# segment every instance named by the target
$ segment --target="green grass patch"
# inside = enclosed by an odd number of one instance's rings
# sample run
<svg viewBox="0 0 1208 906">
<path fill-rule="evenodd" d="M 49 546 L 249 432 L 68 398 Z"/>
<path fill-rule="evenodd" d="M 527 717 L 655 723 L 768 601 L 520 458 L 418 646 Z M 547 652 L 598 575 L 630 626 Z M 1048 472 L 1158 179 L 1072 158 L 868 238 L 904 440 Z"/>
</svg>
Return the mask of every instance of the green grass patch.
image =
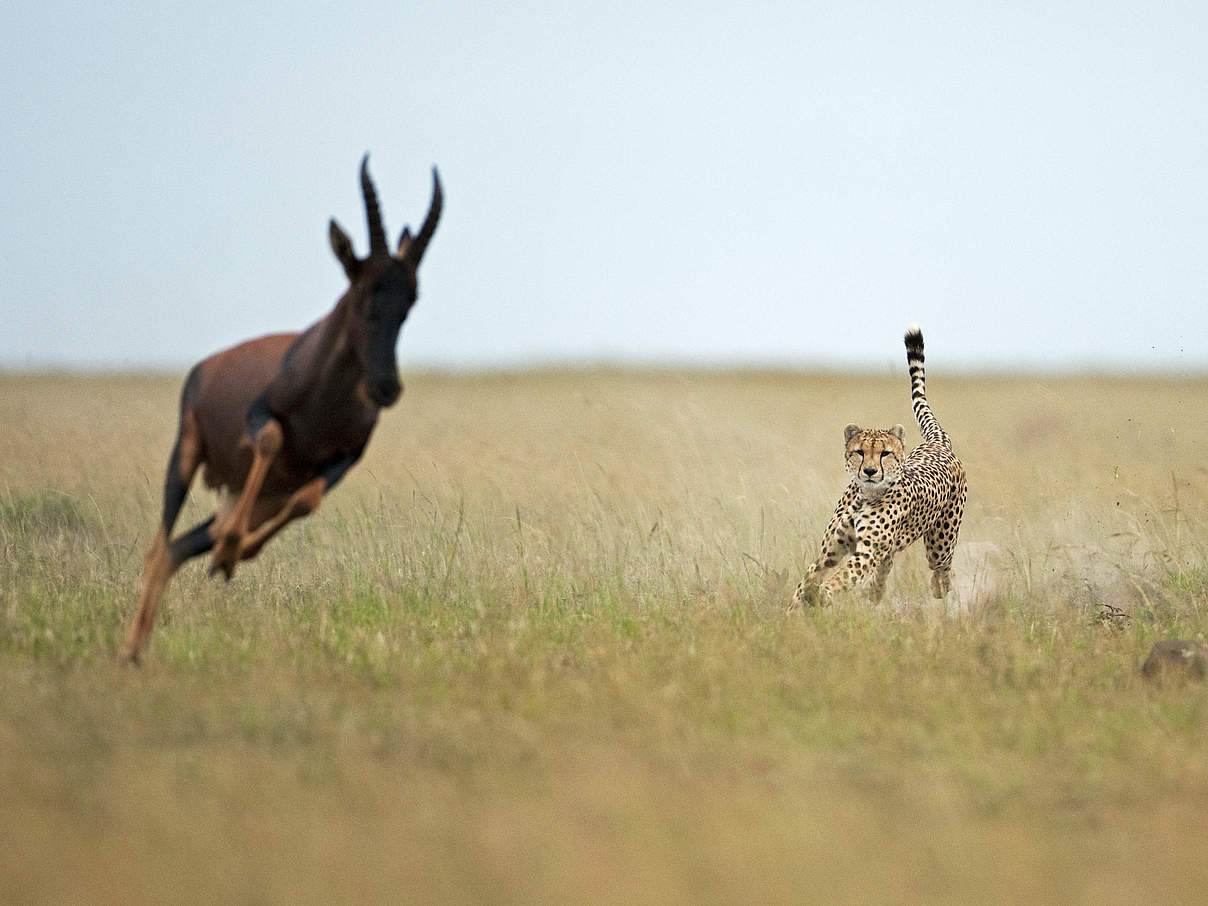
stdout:
<svg viewBox="0 0 1208 906">
<path fill-rule="evenodd" d="M 0 464 L 0 863 L 0 900 L 19 901 L 825 902 L 1195 902 L 1208 879 L 1208 691 L 1202 683 L 1149 685 L 1137 670 L 1155 638 L 1205 636 L 1207 484 L 1199 473 L 1182 474 L 1172 489 L 1165 436 L 1193 450 L 1208 447 L 1208 427 L 1173 400 L 1203 396 L 1201 384 L 1120 383 L 1104 407 L 1102 382 L 935 381 L 933 403 L 969 466 L 972 492 L 952 599 L 932 601 L 921 550 L 901 554 L 882 606 L 852 597 L 825 611 L 785 614 L 786 602 L 843 485 L 840 434 L 848 420 L 904 421 L 904 382 L 794 375 L 671 375 L 605 372 L 412 380 L 404 408 L 385 419 L 365 460 L 311 518 L 287 530 L 229 583 L 207 578 L 204 558 L 183 567 L 166 593 L 143 670 L 120 669 L 114 658 L 137 599 L 139 569 L 158 517 L 158 483 L 172 432 L 174 381 L 38 382 L 44 405 L 28 409 Z M 106 425 L 124 411 L 147 414 L 137 443 L 108 439 Z M 181 526 L 208 515 L 211 497 L 195 489 Z M 0 382 L 0 405 L 30 389 L 12 377 Z M 1136 430 L 1124 436 L 1111 412 L 1134 412 Z M 78 404 L 92 392 L 113 411 Z"/>
</svg>

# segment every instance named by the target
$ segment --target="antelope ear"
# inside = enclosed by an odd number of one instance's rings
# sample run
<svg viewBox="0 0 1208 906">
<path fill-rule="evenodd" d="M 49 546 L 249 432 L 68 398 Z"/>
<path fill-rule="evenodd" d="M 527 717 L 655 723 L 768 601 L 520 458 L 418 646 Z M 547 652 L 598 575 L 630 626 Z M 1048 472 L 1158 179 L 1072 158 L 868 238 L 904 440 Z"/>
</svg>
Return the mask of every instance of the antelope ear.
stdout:
<svg viewBox="0 0 1208 906">
<path fill-rule="evenodd" d="M 900 441 L 905 442 L 904 429 L 903 424 L 896 424 L 892 430 L 892 432 Z"/>
<path fill-rule="evenodd" d="M 333 217 L 329 224 L 329 239 L 331 247 L 335 255 L 342 265 L 349 280 L 354 280 L 359 271 L 360 263 L 355 254 L 350 239 Z"/>
<path fill-rule="evenodd" d="M 412 242 L 412 236 L 410 232 L 409 227 L 405 227 L 400 236 L 395 255 L 396 258 L 403 258 L 406 254 Z"/>
<path fill-rule="evenodd" d="M 855 435 L 862 430 L 856 424 L 849 424 L 844 428 L 845 443 L 850 442 Z"/>
</svg>

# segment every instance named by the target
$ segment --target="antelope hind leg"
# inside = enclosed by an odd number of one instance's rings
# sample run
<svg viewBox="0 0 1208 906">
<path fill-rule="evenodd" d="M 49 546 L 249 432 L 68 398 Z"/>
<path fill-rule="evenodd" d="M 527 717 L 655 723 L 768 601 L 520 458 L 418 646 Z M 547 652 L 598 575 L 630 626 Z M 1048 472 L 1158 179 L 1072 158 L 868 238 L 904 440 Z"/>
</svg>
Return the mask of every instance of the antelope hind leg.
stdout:
<svg viewBox="0 0 1208 906">
<path fill-rule="evenodd" d="M 201 451 L 195 417 L 186 407 L 182 414 L 176 443 L 169 458 L 163 493 L 163 508 L 159 530 L 145 555 L 138 609 L 130 625 L 119 658 L 123 663 L 138 664 L 151 632 L 160 600 L 169 581 L 176 570 L 184 561 L 208 548 L 209 540 L 205 532 L 208 522 L 170 543 L 169 536 L 176 521 L 194 475 L 201 462 Z"/>
<path fill-rule="evenodd" d="M 213 543 L 209 533 L 213 521 L 213 516 L 168 543 L 166 530 L 161 528 L 145 557 L 139 607 L 127 633 L 127 637 L 119 656 L 119 661 L 137 666 L 141 663 L 141 655 L 149 640 L 160 600 L 171 578 L 184 562 L 209 550 Z"/>
<path fill-rule="evenodd" d="M 119 656 L 121 662 L 136 665 L 141 664 L 141 653 L 150 636 L 160 599 L 175 569 L 168 547 L 166 530 L 162 527 L 145 555 L 138 609 L 128 629 L 126 640 Z"/>
</svg>

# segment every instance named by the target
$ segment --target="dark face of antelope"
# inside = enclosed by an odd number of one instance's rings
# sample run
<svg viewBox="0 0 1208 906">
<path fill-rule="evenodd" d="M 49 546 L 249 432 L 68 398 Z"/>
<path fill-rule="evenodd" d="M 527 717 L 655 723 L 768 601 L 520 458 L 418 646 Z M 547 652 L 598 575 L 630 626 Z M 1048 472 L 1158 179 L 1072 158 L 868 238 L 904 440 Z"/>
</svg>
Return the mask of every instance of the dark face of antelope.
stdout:
<svg viewBox="0 0 1208 906">
<path fill-rule="evenodd" d="M 364 372 L 365 390 L 372 402 L 381 407 L 388 407 L 396 402 L 402 391 L 397 371 L 396 348 L 401 326 L 417 296 L 417 285 L 415 271 L 392 259 L 363 289 L 363 297 L 356 300 L 359 317 L 353 331 L 353 348 Z"/>
<path fill-rule="evenodd" d="M 444 200 L 437 172 L 433 169 L 434 189 L 429 211 L 418 234 L 414 237 L 405 228 L 394 253 L 388 250 L 375 190 L 368 173 L 366 156 L 361 165 L 361 181 L 369 225 L 370 253 L 366 259 L 357 259 L 347 236 L 333 219 L 330 224 L 330 244 L 352 283 L 342 303 L 346 306 L 346 339 L 363 373 L 363 389 L 376 406 L 389 407 L 400 397 L 401 387 L 397 371 L 396 347 L 399 331 L 417 296 L 417 269 L 438 222 Z"/>
</svg>

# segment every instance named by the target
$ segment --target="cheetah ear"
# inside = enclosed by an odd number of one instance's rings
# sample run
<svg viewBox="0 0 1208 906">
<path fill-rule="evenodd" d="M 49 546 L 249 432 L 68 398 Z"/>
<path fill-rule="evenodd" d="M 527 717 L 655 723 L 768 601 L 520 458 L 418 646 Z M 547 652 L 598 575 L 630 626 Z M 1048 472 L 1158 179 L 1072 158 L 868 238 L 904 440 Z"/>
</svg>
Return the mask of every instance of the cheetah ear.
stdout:
<svg viewBox="0 0 1208 906">
<path fill-rule="evenodd" d="M 892 432 L 898 439 L 904 443 L 905 439 L 904 432 L 904 428 L 902 424 L 896 424 L 892 430 Z"/>
<path fill-rule="evenodd" d="M 848 424 L 845 428 L 844 432 L 845 434 L 845 443 L 850 442 L 853 437 L 862 430 L 856 424 Z"/>
</svg>

